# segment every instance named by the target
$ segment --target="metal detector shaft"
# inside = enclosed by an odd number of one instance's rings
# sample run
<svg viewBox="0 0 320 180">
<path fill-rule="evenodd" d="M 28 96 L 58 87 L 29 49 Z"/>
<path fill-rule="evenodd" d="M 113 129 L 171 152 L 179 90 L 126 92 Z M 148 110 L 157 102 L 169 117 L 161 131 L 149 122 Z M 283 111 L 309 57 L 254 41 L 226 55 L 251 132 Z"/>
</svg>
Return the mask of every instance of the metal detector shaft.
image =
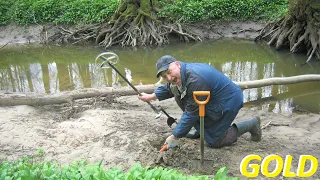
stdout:
<svg viewBox="0 0 320 180">
<path fill-rule="evenodd" d="M 109 66 L 113 68 L 128 84 L 138 93 L 138 95 L 142 96 L 141 95 L 141 93 L 137 90 L 139 89 L 137 89 L 123 76 L 116 68 L 116 67 L 111 64 L 112 63 L 107 62 Z M 157 107 L 154 107 L 151 103 L 147 101 L 147 102 L 152 109 L 156 112 L 159 113 L 159 111 L 155 108 Z M 104 57 L 101 56 L 99 57 L 105 61 L 106 61 L 108 60 Z M 164 112 L 162 108 L 161 108 L 164 113 L 168 116 L 169 115 L 165 112 Z"/>
<path fill-rule="evenodd" d="M 169 118 L 172 117 L 161 107 L 160 106 L 161 111 Z"/>
</svg>

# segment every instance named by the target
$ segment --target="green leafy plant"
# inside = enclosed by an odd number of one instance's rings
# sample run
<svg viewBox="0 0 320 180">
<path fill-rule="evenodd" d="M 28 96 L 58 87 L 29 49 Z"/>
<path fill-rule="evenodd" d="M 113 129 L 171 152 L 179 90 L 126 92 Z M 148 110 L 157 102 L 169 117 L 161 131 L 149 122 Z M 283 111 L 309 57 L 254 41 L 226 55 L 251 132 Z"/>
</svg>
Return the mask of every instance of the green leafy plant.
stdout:
<svg viewBox="0 0 320 180">
<path fill-rule="evenodd" d="M 70 24 L 81 23 L 93 23 L 102 22 L 109 18 L 110 17 L 116 9 L 118 4 L 118 0 L 79 0 L 77 1 L 71 1 L 64 6 L 62 12 L 61 11 L 61 16 L 56 19 L 55 22 L 60 23 L 66 23 Z"/>
<path fill-rule="evenodd" d="M 190 175 L 186 175 L 177 170 L 160 167 L 151 168 L 149 167 L 143 167 L 139 162 L 133 166 L 126 172 L 121 171 L 119 168 L 105 169 L 102 166 L 102 161 L 92 165 L 88 165 L 86 160 L 73 162 L 69 165 L 62 166 L 55 162 L 48 162 L 44 160 L 45 156 L 44 150 L 40 149 L 34 155 L 21 157 L 17 160 L 9 161 L 4 161 L 0 163 L 0 179 L 24 179 L 28 180 L 39 179 L 72 179 L 76 180 L 81 179 L 95 179 L 99 180 L 112 179 L 127 180 L 150 179 L 170 179 L 175 180 L 186 179 L 190 180 L 197 179 L 206 180 L 210 178 L 208 176 Z M 216 174 L 214 178 L 216 180 L 239 179 L 237 178 L 228 178 L 227 173 L 228 169 L 223 166 Z"/>
<path fill-rule="evenodd" d="M 11 18 L 10 16 L 11 12 L 10 11 L 11 7 L 14 2 L 11 0 L 8 0 L 4 1 L 0 1 L 0 25 L 5 24 L 9 22 Z"/>
<path fill-rule="evenodd" d="M 34 11 L 32 8 L 33 1 L 31 0 L 17 0 L 13 5 L 11 10 L 10 10 L 12 14 L 12 21 L 17 23 L 20 24 L 31 24 L 36 23 L 34 16 Z"/>
<path fill-rule="evenodd" d="M 119 0 L 18 0 L 16 1 L 10 0 L 1 2 L 0 12 L 2 16 L 0 18 L 0 24 L 5 24 L 11 21 L 21 24 L 28 24 L 52 22 L 60 24 L 61 23 L 73 24 L 82 23 L 100 23 L 108 20 L 118 7 Z M 159 17 L 174 21 L 191 22 L 209 19 L 233 19 L 237 20 L 250 19 L 274 19 L 280 17 L 288 11 L 288 0 L 207 0 L 203 1 L 199 0 L 159 0 L 159 4 L 162 9 L 158 14 Z"/>
<path fill-rule="evenodd" d="M 33 2 L 31 7 L 34 13 L 34 21 L 37 23 L 49 22 L 53 22 L 56 18 L 58 18 L 62 10 L 63 6 L 63 1 L 57 0 L 38 0 Z"/>
<path fill-rule="evenodd" d="M 70 24 L 81 23 L 90 23 L 103 22 L 111 16 L 116 9 L 118 5 L 118 0 L 55 0 L 19 0 L 15 1 L 9 0 L 0 3 L 1 6 L 0 11 L 1 15 L 4 15 L 0 19 L 0 24 L 5 24 L 10 21 L 15 22 L 21 24 L 30 24 L 51 22 L 60 23 L 66 23 Z"/>
<path fill-rule="evenodd" d="M 166 6 L 164 5 L 168 3 L 167 1 L 161 1 L 163 7 L 163 10 L 158 14 L 162 17 L 168 17 L 174 20 L 180 20 L 186 22 L 194 21 L 203 20 L 211 18 L 218 19 L 269 19 L 276 18 L 282 15 L 287 12 L 288 7 L 288 0 L 276 0 L 272 1 L 266 0 L 208 0 L 204 1 L 190 0 L 186 0 L 184 1 L 174 1 L 176 2 Z"/>
<path fill-rule="evenodd" d="M 214 178 L 214 179 L 223 180 L 237 180 L 240 179 L 235 177 L 233 178 L 228 178 L 227 175 L 228 169 L 227 167 L 223 167 L 219 169 L 216 174 Z"/>
</svg>

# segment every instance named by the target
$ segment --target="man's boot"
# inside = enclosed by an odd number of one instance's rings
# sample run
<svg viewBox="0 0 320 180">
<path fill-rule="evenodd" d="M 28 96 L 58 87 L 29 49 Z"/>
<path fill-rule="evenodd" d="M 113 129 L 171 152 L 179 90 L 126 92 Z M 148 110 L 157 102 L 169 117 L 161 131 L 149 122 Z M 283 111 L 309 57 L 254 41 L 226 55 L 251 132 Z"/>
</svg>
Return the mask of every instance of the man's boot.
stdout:
<svg viewBox="0 0 320 180">
<path fill-rule="evenodd" d="M 254 141 L 259 141 L 261 140 L 262 132 L 260 125 L 260 119 L 261 118 L 257 117 L 252 118 L 252 119 L 236 123 L 235 124 L 238 130 L 238 137 L 247 132 L 250 132 L 251 134 L 251 140 Z"/>
</svg>

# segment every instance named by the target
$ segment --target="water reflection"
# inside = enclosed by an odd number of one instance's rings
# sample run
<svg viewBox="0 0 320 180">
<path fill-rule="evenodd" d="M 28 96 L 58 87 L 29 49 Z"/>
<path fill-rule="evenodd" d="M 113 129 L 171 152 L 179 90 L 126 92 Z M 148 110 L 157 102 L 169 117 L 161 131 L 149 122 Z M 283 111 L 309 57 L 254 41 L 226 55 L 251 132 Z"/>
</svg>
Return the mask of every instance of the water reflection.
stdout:
<svg viewBox="0 0 320 180">
<path fill-rule="evenodd" d="M 11 90 L 17 91 L 30 92 L 29 84 L 28 81 L 26 72 L 23 69 L 23 67 L 17 66 L 10 66 L 11 73 L 11 77 L 9 72 L 4 73 L 10 75 L 3 78 L 4 82 L 7 82 L 9 86 L 8 88 L 9 89 L 13 89 Z M 10 87 L 10 85 L 11 85 L 13 86 Z M 7 78 L 9 79 L 6 79 Z"/>
<path fill-rule="evenodd" d="M 102 87 L 102 85 L 104 81 L 104 79 L 106 76 L 105 72 L 103 73 L 96 73 L 97 69 L 98 70 L 96 66 L 94 65 L 96 64 L 90 63 L 88 65 L 89 68 L 90 80 L 91 87 L 96 88 Z M 108 83 L 107 78 L 105 82 L 107 85 Z"/>
<path fill-rule="evenodd" d="M 48 71 L 50 92 L 52 94 L 60 92 L 59 83 L 58 75 L 58 71 L 57 66 L 55 62 L 51 63 L 49 63 L 48 66 Z"/>
<path fill-rule="evenodd" d="M 276 102 L 275 107 L 271 110 L 275 113 L 281 113 L 279 112 L 286 113 L 292 113 L 294 108 L 293 107 L 293 99 L 291 98 L 283 100 L 281 100 Z"/>
<path fill-rule="evenodd" d="M 47 75 L 43 73 L 44 71 L 39 63 L 31 63 L 27 69 L 20 66 L 10 66 L 11 75 L 3 69 L 1 74 L 2 84 L 2 90 L 8 91 L 25 92 L 30 92 L 30 91 L 42 93 L 46 92 L 44 84 L 45 84 L 44 79 L 48 78 L 49 90 L 48 88 L 49 93 L 57 93 L 61 91 L 59 85 L 60 83 L 59 70 L 56 63 L 52 62 L 47 64 L 48 71 Z M 263 69 L 263 79 L 275 77 L 275 63 L 269 63 L 260 68 L 256 62 L 227 62 L 221 65 L 221 70 L 223 73 L 234 81 L 239 82 L 259 79 L 259 69 Z M 101 69 L 96 67 L 94 63 L 88 63 L 88 71 L 90 78 L 90 87 L 99 88 L 108 86 L 119 87 L 126 85 L 116 71 L 110 68 L 108 69 Z M 68 75 L 66 81 L 73 85 L 73 89 L 77 89 L 84 88 L 84 83 L 77 63 L 72 63 L 71 65 L 67 65 Z M 288 85 L 280 85 L 278 86 L 270 86 L 262 87 L 260 97 L 265 98 L 271 97 L 275 95 L 288 92 Z M 283 112 L 292 112 L 293 99 L 291 98 L 285 100 L 277 101 L 272 111 L 276 113 Z M 244 102 L 255 101 L 259 99 L 259 88 L 253 88 L 243 90 L 244 98 Z M 124 68 L 125 76 L 129 82 L 134 82 L 130 68 Z M 262 109 L 271 109 L 270 104 L 262 106 Z M 27 77 L 30 77 L 31 82 L 30 84 Z M 139 78 L 135 81 L 139 82 Z"/>
<path fill-rule="evenodd" d="M 26 92 L 30 92 L 30 91 L 42 93 L 47 92 L 52 93 L 56 93 L 61 91 L 59 84 L 63 75 L 65 74 L 58 74 L 64 70 L 60 70 L 56 63 L 52 62 L 47 64 L 47 66 L 42 66 L 38 63 L 29 64 L 29 68 L 24 68 L 21 66 L 10 66 L 10 72 L 2 68 L 1 78 L 2 90 L 7 91 Z M 255 62 L 227 62 L 222 65 L 221 71 L 234 81 L 239 82 L 259 79 L 258 64 Z M 90 87 L 99 88 L 108 86 L 119 87 L 128 85 L 124 81 L 113 69 L 99 69 L 93 63 L 89 63 L 87 68 L 89 73 Z M 74 87 L 71 89 L 77 89 L 84 88 L 84 81 L 77 63 L 72 63 L 71 65 L 67 65 L 67 76 L 63 78 L 63 80 L 70 83 Z M 270 78 L 275 77 L 275 66 L 274 62 L 269 64 L 263 65 L 263 78 Z M 244 101 L 246 102 L 258 99 L 258 88 L 244 90 Z M 273 96 L 273 86 L 262 87 L 261 97 L 263 98 Z M 139 82 L 141 83 L 139 79 L 135 80 L 130 69 L 126 67 L 123 69 L 124 75 L 129 82 Z M 288 92 L 288 88 L 285 84 L 277 87 L 276 93 L 280 94 L 284 92 Z M 44 79 L 48 79 L 49 89 L 46 91 L 44 84 L 46 83 Z M 44 73 L 43 67 L 47 67 L 47 74 Z M 29 83 L 27 76 L 32 81 Z"/>
<path fill-rule="evenodd" d="M 253 44 L 240 42 L 233 44 L 229 42 L 225 44 L 197 44 L 186 48 L 179 46 L 173 46 L 167 49 L 129 51 L 121 49 L 113 50 L 120 56 L 120 62 L 116 65 L 118 70 L 127 78 L 127 80 L 135 85 L 150 84 L 155 84 L 158 80 L 155 76 L 155 70 L 154 65 L 157 59 L 162 55 L 167 54 L 171 54 L 179 59 L 189 62 L 204 62 L 214 66 L 234 81 L 238 82 L 276 77 L 284 77 L 302 74 L 317 73 L 318 67 L 297 67 L 298 63 L 296 59 L 288 61 L 292 56 L 288 57 L 287 53 L 283 54 Z M 62 48 L 54 50 L 58 53 L 53 55 L 42 53 L 44 57 L 36 57 L 29 55 L 23 55 L 24 63 L 15 64 L 8 61 L 14 57 L 19 59 L 20 54 L 8 53 L 1 57 L 8 56 L 8 60 L 0 61 L 0 90 L 6 92 L 24 92 L 57 93 L 61 91 L 91 87 L 94 88 L 129 86 L 112 68 L 106 69 L 102 69 L 95 66 L 94 61 L 96 55 L 100 53 L 100 49 L 89 49 L 81 48 L 77 50 L 71 49 L 62 49 L 67 52 L 61 52 Z M 247 89 L 243 91 L 245 103 L 255 102 L 263 100 L 267 101 L 259 107 L 275 113 L 286 112 L 291 113 L 298 102 L 300 104 L 301 98 L 295 98 L 295 94 L 302 94 L 311 91 L 318 94 L 319 84 L 314 83 L 312 84 L 268 86 L 260 88 Z M 314 101 L 313 111 L 320 111 L 319 98 L 309 98 Z M 76 52 L 70 55 L 72 51 Z M 231 49 L 234 51 L 227 51 Z"/>
<path fill-rule="evenodd" d="M 265 65 L 264 66 L 263 71 L 264 77 L 263 75 L 263 79 L 270 78 L 274 77 L 275 72 L 274 69 L 274 63 L 270 63 Z M 262 87 L 262 98 L 268 97 L 272 96 L 272 92 L 273 86 L 265 86 L 267 87 Z"/>
<path fill-rule="evenodd" d="M 35 93 L 36 92 L 42 93 L 46 92 L 45 90 L 43 77 L 43 73 L 42 68 L 40 63 L 33 63 L 29 65 L 30 72 L 29 70 L 30 76 L 30 77 L 32 85 L 31 87 Z M 23 87 L 20 86 L 20 88 L 24 91 Z M 27 72 L 21 72 L 24 74 Z M 18 87 L 19 89 L 19 86 Z"/>
<path fill-rule="evenodd" d="M 71 79 L 75 90 L 76 89 L 80 89 L 84 87 L 82 78 L 81 78 L 79 69 L 77 64 L 76 63 L 72 63 L 71 68 L 68 66 L 68 70 L 72 72 L 69 72 L 70 75 L 71 73 Z"/>
</svg>

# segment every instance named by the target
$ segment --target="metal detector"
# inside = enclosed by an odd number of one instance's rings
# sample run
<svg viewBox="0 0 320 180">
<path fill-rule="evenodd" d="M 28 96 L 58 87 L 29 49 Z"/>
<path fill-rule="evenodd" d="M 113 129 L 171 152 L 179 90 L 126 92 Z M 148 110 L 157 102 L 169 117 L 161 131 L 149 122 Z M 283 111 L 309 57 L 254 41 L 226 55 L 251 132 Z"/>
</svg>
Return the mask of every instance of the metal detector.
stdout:
<svg viewBox="0 0 320 180">
<path fill-rule="evenodd" d="M 119 59 L 118 55 L 112 52 L 103 52 L 96 57 L 95 62 L 96 66 L 100 68 L 110 68 L 110 67 L 116 71 L 129 85 L 132 88 L 139 94 L 137 95 L 141 95 L 141 93 L 122 75 L 114 65 L 119 61 Z M 146 103 L 153 109 L 153 111 L 157 113 L 156 117 L 154 118 L 158 119 L 162 115 L 162 111 L 167 117 L 167 123 L 169 127 L 171 127 L 173 123 L 177 123 L 175 118 L 172 117 L 160 106 L 157 108 L 149 102 Z M 99 60 L 102 60 L 101 63 L 98 63 Z"/>
</svg>

